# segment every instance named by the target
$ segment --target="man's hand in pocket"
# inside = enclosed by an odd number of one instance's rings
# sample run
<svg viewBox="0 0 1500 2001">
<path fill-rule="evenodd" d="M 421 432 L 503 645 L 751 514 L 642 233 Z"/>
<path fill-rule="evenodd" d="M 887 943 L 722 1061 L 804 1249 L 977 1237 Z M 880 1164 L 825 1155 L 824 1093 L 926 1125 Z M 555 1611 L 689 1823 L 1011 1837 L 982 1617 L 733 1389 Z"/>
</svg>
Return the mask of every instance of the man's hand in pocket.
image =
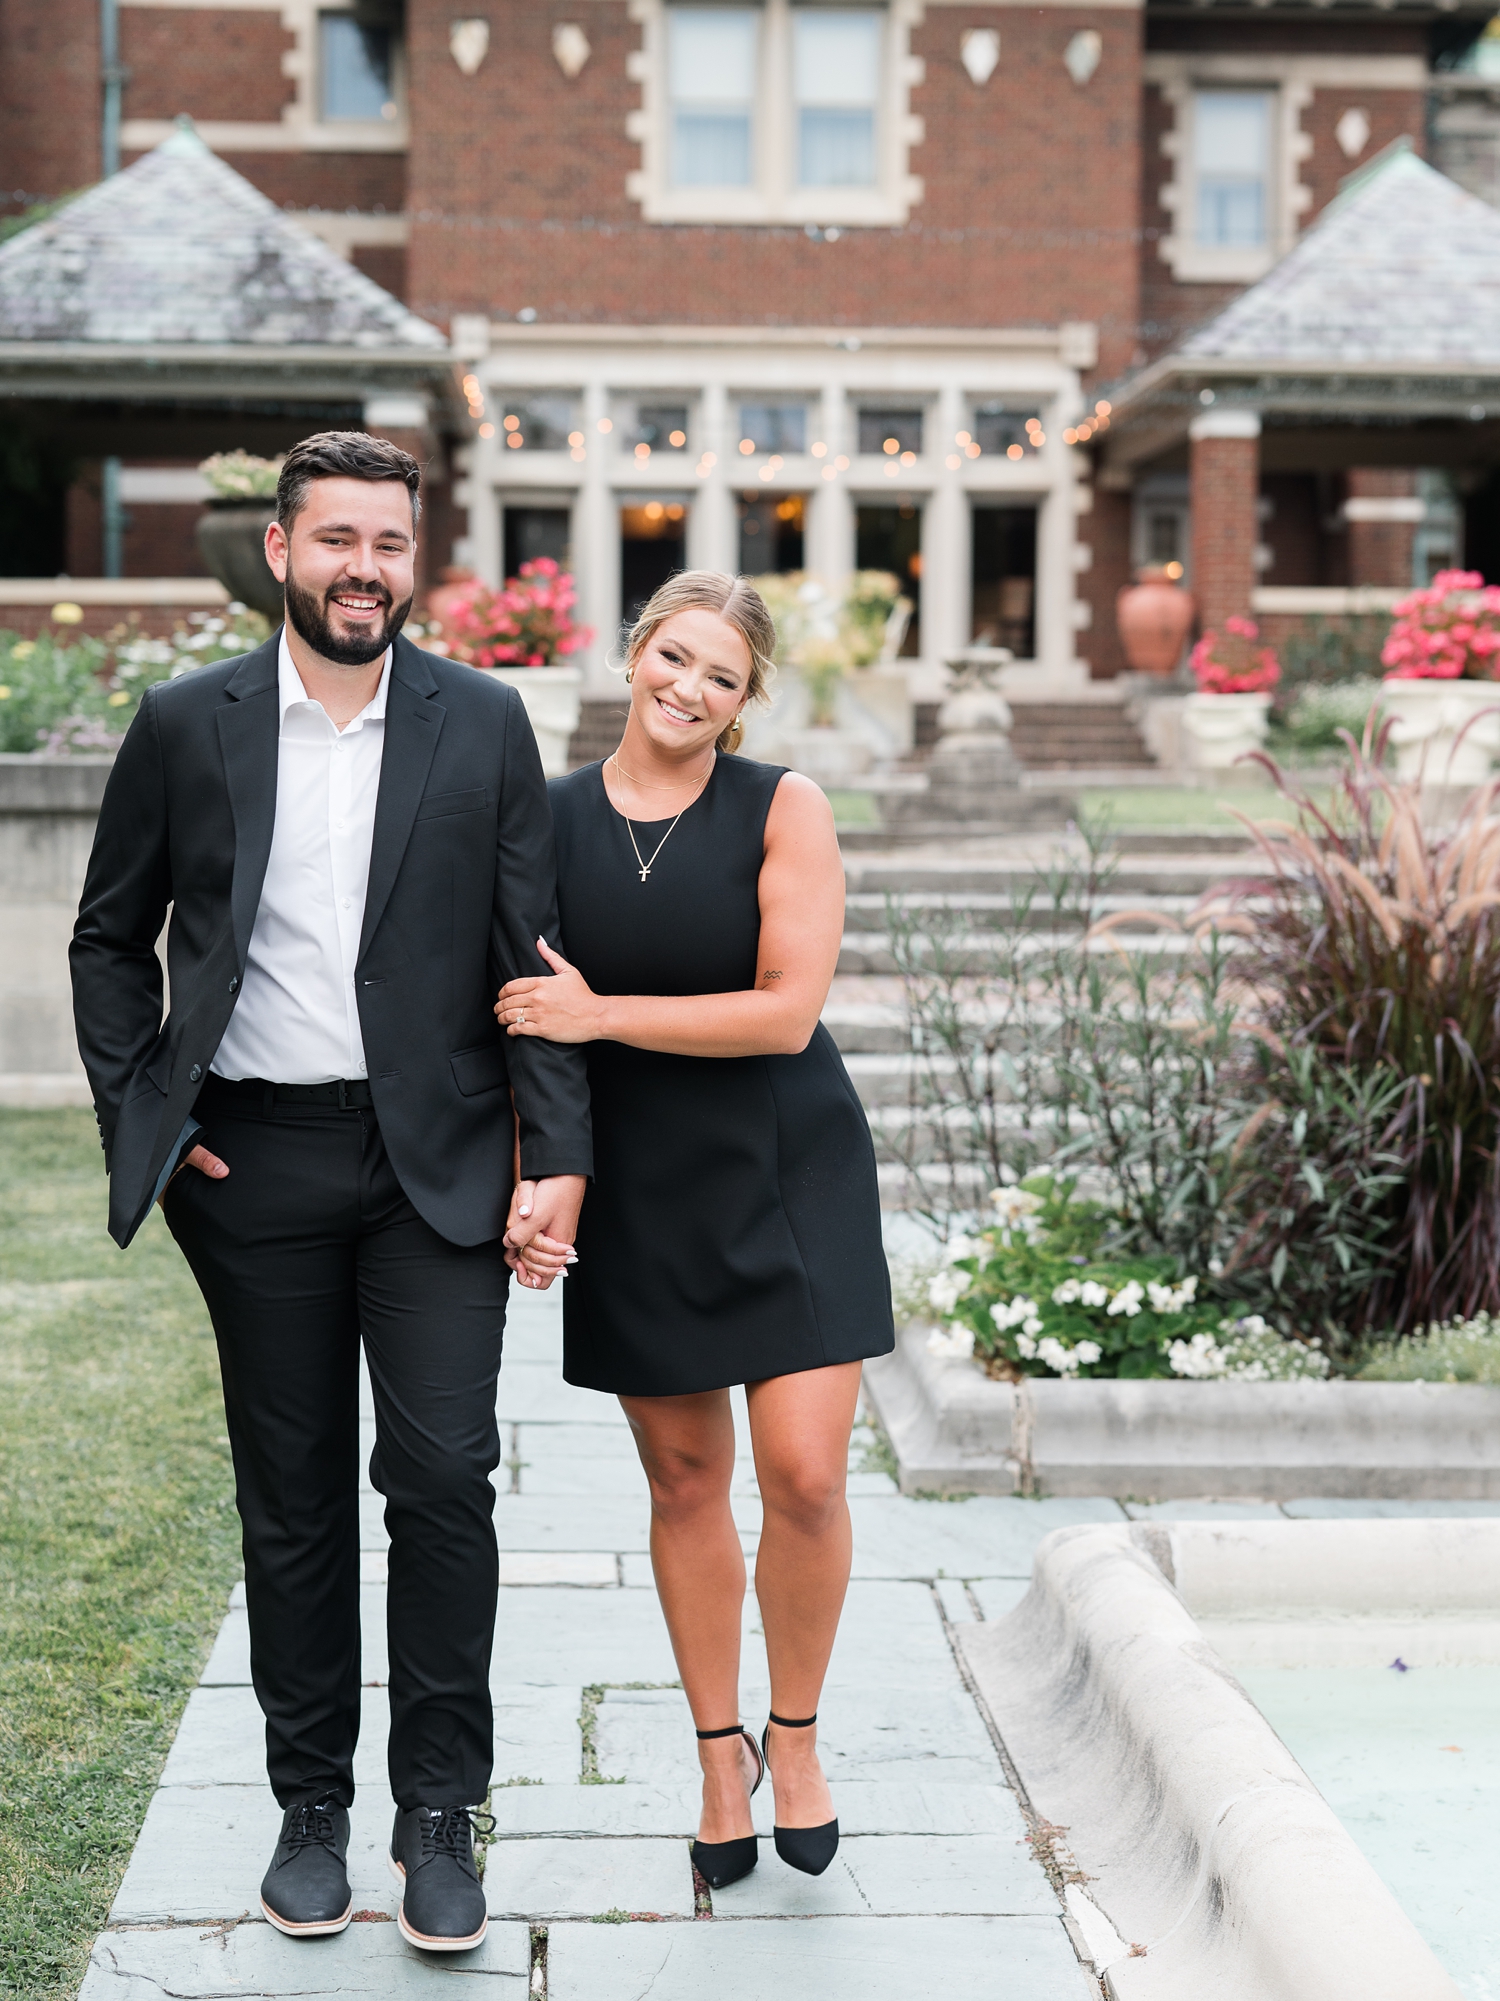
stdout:
<svg viewBox="0 0 1500 2001">
<path fill-rule="evenodd" d="M 226 1164 L 202 1145 L 194 1145 L 174 1172 L 167 1184 L 168 1189 L 185 1169 L 192 1168 L 212 1179 L 222 1179 L 227 1177 L 230 1171 Z M 165 1187 L 158 1202 L 159 1207 L 167 1191 Z"/>
</svg>

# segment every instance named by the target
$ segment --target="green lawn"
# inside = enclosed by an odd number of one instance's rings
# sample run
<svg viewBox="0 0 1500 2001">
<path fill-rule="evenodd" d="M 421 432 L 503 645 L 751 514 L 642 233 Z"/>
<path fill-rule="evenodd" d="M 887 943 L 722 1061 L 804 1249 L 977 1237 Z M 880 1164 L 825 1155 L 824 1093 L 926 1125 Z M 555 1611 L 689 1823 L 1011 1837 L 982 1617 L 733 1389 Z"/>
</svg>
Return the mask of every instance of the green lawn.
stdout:
<svg viewBox="0 0 1500 2001">
<path fill-rule="evenodd" d="M 198 1676 L 239 1568 L 239 1538 L 214 1351 L 201 1301 L 158 1214 L 125 1256 L 105 1236 L 105 1176 L 91 1114 L 0 1112 L 0 1989 L 29 2001 L 73 1995 L 127 1860 L 188 1693 Z"/>
</svg>

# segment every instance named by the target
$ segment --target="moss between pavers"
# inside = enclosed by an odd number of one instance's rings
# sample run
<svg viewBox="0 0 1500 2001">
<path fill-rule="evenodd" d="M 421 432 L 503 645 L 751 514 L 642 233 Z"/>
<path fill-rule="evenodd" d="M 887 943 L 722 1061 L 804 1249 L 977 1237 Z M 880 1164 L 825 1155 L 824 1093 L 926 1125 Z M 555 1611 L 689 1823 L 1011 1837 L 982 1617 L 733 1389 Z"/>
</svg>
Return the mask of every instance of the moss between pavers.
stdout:
<svg viewBox="0 0 1500 2001">
<path fill-rule="evenodd" d="M 241 1563 L 216 1359 L 201 1301 L 158 1215 L 124 1256 L 105 1235 L 106 1178 L 90 1113 L 0 1112 L 0 1986 L 25 2001 L 72 1995 L 117 1888 L 188 1694 L 201 1670 Z"/>
</svg>

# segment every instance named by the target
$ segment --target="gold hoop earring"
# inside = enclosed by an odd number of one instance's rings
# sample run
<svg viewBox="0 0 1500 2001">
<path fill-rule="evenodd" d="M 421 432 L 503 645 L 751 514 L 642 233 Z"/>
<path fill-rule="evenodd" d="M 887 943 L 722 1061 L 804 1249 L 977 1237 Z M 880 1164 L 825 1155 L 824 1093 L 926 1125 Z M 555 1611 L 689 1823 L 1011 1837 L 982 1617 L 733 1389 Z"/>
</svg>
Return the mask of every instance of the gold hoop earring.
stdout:
<svg viewBox="0 0 1500 2001">
<path fill-rule="evenodd" d="M 635 669 L 631 667 L 626 670 L 624 678 L 627 685 L 633 683 Z"/>
</svg>

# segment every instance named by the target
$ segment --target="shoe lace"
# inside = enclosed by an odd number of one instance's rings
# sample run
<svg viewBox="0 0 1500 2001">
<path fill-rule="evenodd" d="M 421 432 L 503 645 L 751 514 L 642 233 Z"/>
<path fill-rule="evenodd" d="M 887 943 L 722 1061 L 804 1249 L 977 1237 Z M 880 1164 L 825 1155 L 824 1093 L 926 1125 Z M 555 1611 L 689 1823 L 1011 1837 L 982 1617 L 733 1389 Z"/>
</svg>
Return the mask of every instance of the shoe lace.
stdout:
<svg viewBox="0 0 1500 2001">
<path fill-rule="evenodd" d="M 423 1824 L 422 1834 L 424 1849 L 436 1854 L 448 1854 L 460 1860 L 468 1860 L 472 1852 L 472 1838 L 475 1833 L 486 1839 L 494 1833 L 496 1822 L 492 1816 L 463 1807 L 452 1807 L 429 1812 Z"/>
<path fill-rule="evenodd" d="M 333 1817 L 334 1803 L 329 1801 L 314 1803 L 303 1803 L 291 1810 L 284 1829 L 282 1838 L 285 1845 L 295 1851 L 314 1845 L 321 1845 L 332 1849 L 335 1843 L 336 1831 Z"/>
</svg>

